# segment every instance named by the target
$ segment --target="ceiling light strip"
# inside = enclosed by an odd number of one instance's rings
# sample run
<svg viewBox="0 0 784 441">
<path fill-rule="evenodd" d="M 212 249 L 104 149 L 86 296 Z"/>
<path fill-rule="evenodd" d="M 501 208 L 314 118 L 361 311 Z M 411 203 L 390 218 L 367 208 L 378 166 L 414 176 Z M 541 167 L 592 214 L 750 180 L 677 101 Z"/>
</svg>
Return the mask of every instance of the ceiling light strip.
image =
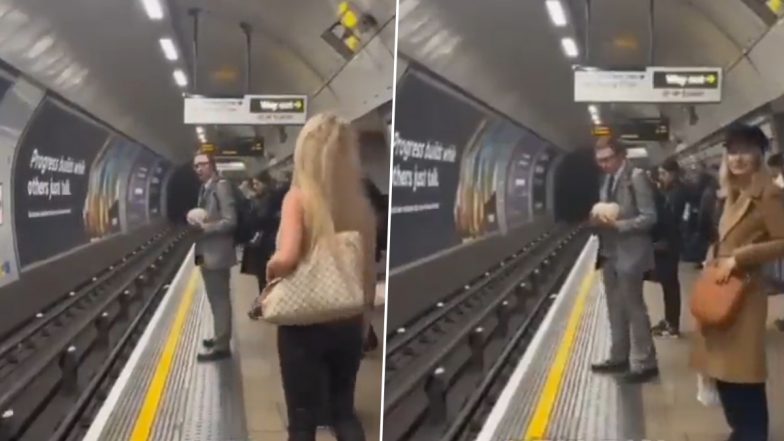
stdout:
<svg viewBox="0 0 784 441">
<path fill-rule="evenodd" d="M 142 0 L 143 5 L 146 13 L 151 20 L 160 20 L 164 17 L 163 7 L 160 0 Z"/>
<path fill-rule="evenodd" d="M 546 3 L 547 10 L 550 16 L 551 20 L 556 27 L 563 27 L 567 25 L 567 20 L 565 11 L 562 4 L 561 4 L 560 0 L 547 0 Z"/>
<path fill-rule="evenodd" d="M 168 38 L 161 38 L 159 41 L 162 50 L 166 58 L 171 61 L 177 61 L 179 57 L 177 49 L 172 39 Z"/>
</svg>

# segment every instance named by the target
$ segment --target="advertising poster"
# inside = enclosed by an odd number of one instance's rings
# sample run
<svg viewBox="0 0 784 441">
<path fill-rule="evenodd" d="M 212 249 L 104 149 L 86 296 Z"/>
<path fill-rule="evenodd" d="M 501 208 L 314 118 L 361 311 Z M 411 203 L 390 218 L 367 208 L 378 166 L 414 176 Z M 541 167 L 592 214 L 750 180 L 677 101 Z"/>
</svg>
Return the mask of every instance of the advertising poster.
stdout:
<svg viewBox="0 0 784 441">
<path fill-rule="evenodd" d="M 463 156 L 455 213 L 457 230 L 463 240 L 471 240 L 506 227 L 504 206 L 506 199 L 505 191 L 507 176 L 507 167 L 515 146 L 522 134 L 520 129 L 504 120 L 494 119 L 489 121 L 478 141 L 470 147 Z"/>
<path fill-rule="evenodd" d="M 507 170 L 505 209 L 506 224 L 511 228 L 531 221 L 532 213 L 532 203 L 531 198 L 534 161 L 536 156 L 543 147 L 541 140 L 532 133 L 518 128 L 520 135 L 512 150 L 510 161 L 506 164 Z"/>
<path fill-rule="evenodd" d="M 169 163 L 163 159 L 158 159 L 154 166 L 153 166 L 148 188 L 148 199 L 149 215 L 150 219 L 156 219 L 162 217 L 162 204 L 163 200 L 162 196 L 163 186 L 163 182 L 169 170 Z"/>
<path fill-rule="evenodd" d="M 146 148 L 140 146 L 138 154 L 131 170 L 128 182 L 127 190 L 126 211 L 127 221 L 129 229 L 135 229 L 146 224 L 148 220 L 149 191 L 148 186 L 153 167 L 157 160 L 156 155 Z"/>
<path fill-rule="evenodd" d="M 85 219 L 92 167 L 109 138 L 107 130 L 90 120 L 50 98 L 45 98 L 29 125 L 19 145 L 14 165 L 14 214 L 19 262 L 24 267 L 87 243 L 94 234 L 93 224 L 88 225 Z M 92 193 L 100 193 L 100 188 Z"/>
<path fill-rule="evenodd" d="M 85 204 L 84 215 L 85 228 L 90 239 L 97 239 L 113 234 L 121 232 L 123 227 L 121 204 L 126 190 L 125 181 L 129 172 L 129 165 L 137 153 L 137 147 L 121 137 L 112 137 L 96 158 L 92 165 L 88 184 L 87 197 Z"/>
<path fill-rule="evenodd" d="M 479 109 L 450 92 L 435 85 L 425 78 L 413 72 L 408 72 L 398 84 L 396 102 L 396 117 L 393 153 L 392 192 L 390 228 L 397 245 L 390 248 L 389 262 L 392 268 L 427 256 L 460 243 L 460 238 L 455 225 L 455 211 L 463 152 L 477 141 L 485 122 L 485 116 Z"/>
<path fill-rule="evenodd" d="M 532 180 L 533 214 L 535 215 L 546 214 L 547 210 L 547 173 L 554 158 L 555 150 L 546 144 L 536 157 L 532 173 Z"/>
</svg>

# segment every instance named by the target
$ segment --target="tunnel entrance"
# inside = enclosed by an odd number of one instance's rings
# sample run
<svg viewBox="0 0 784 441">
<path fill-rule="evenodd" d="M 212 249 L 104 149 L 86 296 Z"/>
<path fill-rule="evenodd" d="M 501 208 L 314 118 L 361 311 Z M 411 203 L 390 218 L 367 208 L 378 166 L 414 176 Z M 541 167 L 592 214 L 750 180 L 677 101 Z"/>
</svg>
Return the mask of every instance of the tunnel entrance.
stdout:
<svg viewBox="0 0 784 441">
<path fill-rule="evenodd" d="M 167 215 L 170 221 L 176 224 L 186 224 L 186 215 L 189 210 L 197 206 L 200 184 L 199 180 L 190 163 L 187 163 L 180 166 L 173 172 L 167 190 Z"/>
<path fill-rule="evenodd" d="M 563 222 L 581 222 L 585 220 L 590 212 L 591 208 L 598 200 L 598 191 L 600 179 L 600 173 L 594 161 L 593 149 L 578 149 L 566 155 L 555 171 L 554 189 L 555 197 L 554 213 L 556 221 Z"/>
</svg>

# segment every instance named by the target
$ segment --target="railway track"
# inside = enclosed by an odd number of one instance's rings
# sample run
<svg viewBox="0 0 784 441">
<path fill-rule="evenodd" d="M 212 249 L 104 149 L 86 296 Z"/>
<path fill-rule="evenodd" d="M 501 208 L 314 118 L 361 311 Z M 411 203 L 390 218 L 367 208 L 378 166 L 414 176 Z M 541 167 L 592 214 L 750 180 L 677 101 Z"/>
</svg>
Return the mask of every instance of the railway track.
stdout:
<svg viewBox="0 0 784 441">
<path fill-rule="evenodd" d="M 387 348 L 384 409 L 385 415 L 384 439 L 393 441 L 446 440 L 469 440 L 480 429 L 489 409 L 511 373 L 553 298 L 552 294 L 565 278 L 571 265 L 585 242 L 587 235 L 578 227 L 559 226 L 547 232 L 479 276 L 462 290 L 435 304 L 432 309 L 406 325 L 391 331 L 387 338 Z"/>
<path fill-rule="evenodd" d="M 180 265 L 192 242 L 192 236 L 184 230 L 171 229 L 157 235 L 117 262 L 107 265 L 105 269 L 62 297 L 59 301 L 26 322 L 0 343 L 0 441 L 53 440 L 78 439 L 78 434 L 90 424 L 92 411 L 104 398 L 161 297 Z"/>
</svg>

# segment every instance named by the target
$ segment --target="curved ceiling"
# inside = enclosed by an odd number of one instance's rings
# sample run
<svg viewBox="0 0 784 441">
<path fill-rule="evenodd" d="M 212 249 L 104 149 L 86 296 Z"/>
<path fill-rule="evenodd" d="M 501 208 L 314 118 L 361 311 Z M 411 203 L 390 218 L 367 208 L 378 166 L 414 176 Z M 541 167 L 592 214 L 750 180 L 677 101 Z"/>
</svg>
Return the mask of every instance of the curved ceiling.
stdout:
<svg viewBox="0 0 784 441">
<path fill-rule="evenodd" d="M 182 123 L 182 89 L 175 84 L 171 73 L 178 67 L 193 73 L 192 27 L 188 10 L 195 7 L 203 10 L 199 34 L 198 93 L 235 96 L 245 92 L 245 38 L 239 27 L 239 21 L 247 21 L 253 28 L 251 93 L 302 93 L 310 95 L 329 89 L 334 76 L 352 66 L 321 39 L 321 35 L 337 18 L 338 1 L 305 0 L 163 0 L 165 20 L 150 21 L 139 0 L 0 0 L 0 57 L 45 87 L 52 89 L 121 131 L 174 160 L 189 157 L 198 141 L 194 129 Z M 386 24 L 395 17 L 395 0 L 362 0 L 353 3 L 374 15 L 379 24 Z M 178 44 L 180 59 L 175 62 L 166 61 L 157 41 L 163 37 L 173 38 Z M 229 136 L 252 136 L 254 131 L 249 127 L 227 131 Z M 277 140 L 277 130 L 267 128 L 264 133 Z M 337 105 L 346 104 L 332 99 L 330 103 Z M 379 31 L 386 37 L 388 26 Z"/>
<path fill-rule="evenodd" d="M 591 121 L 586 105 L 574 103 L 572 65 L 579 64 L 607 67 L 645 66 L 649 64 L 649 1 L 591 0 L 591 23 L 587 34 L 586 0 L 561 0 L 570 16 L 568 31 L 554 27 L 547 12 L 544 0 L 511 2 L 498 0 L 478 2 L 467 0 L 400 0 L 399 50 L 405 56 L 421 64 L 563 148 L 570 149 L 591 143 L 590 131 Z M 768 28 L 763 19 L 739 0 L 656 0 L 654 11 L 654 65 L 712 66 L 731 67 L 764 35 Z M 667 114 L 674 119 L 684 120 L 683 106 L 623 105 L 605 105 L 599 110 L 605 119 Z M 578 43 L 580 57 L 571 60 L 564 56 L 560 44 L 561 36 L 574 36 Z M 725 96 L 737 89 L 725 82 Z M 586 59 L 586 47 L 591 58 Z"/>
<path fill-rule="evenodd" d="M 339 1 L 310 0 L 306 1 L 274 0 L 257 1 L 239 0 L 167 0 L 181 47 L 187 49 L 184 54 L 191 69 L 197 64 L 198 84 L 190 92 L 207 95 L 240 95 L 246 92 L 246 38 L 239 24 L 246 23 L 251 26 L 251 70 L 250 93 L 288 94 L 307 94 L 312 97 L 328 86 L 335 76 L 348 62 L 321 38 L 321 34 L 336 20 Z M 240 136 L 266 135 L 270 140 L 277 137 L 276 129 L 243 127 L 213 127 L 207 129 L 213 138 L 224 139 Z M 364 11 L 374 16 L 379 23 L 386 23 L 395 16 L 395 0 L 366 0 L 354 3 Z M 193 46 L 193 19 L 189 11 L 199 10 L 198 62 L 194 61 Z"/>
</svg>

